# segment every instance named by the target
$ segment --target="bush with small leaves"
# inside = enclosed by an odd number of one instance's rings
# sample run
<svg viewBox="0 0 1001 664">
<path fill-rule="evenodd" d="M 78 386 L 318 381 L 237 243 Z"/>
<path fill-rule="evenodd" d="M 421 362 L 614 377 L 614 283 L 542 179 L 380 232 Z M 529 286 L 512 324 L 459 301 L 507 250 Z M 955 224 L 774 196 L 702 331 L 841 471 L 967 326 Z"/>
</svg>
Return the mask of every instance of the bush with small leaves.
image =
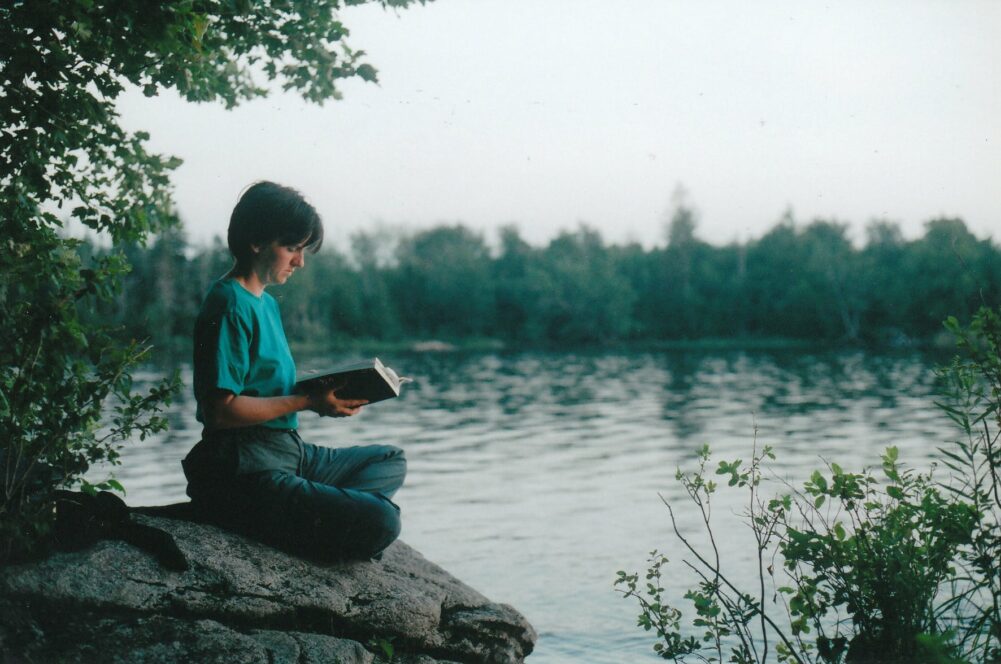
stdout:
<svg viewBox="0 0 1001 664">
<path fill-rule="evenodd" d="M 701 546 L 680 530 L 672 505 L 666 504 L 674 531 L 686 555 L 684 564 L 695 573 L 696 586 L 684 594 L 694 611 L 690 627 L 683 627 L 683 611 L 669 604 L 660 581 L 667 558 L 654 551 L 644 590 L 637 575 L 619 572 L 616 582 L 624 596 L 640 601 L 639 625 L 657 632 L 656 652 L 668 660 L 766 662 L 773 651 L 778 661 L 803 663 L 880 662 L 998 662 L 1001 658 L 1001 449 L 1001 316 L 985 307 L 965 329 L 952 318 L 945 324 L 957 337 L 964 356 L 939 371 L 944 387 L 940 407 L 959 427 L 963 438 L 938 450 L 949 475 L 915 471 L 902 463 L 894 446 L 883 452 L 880 469 L 852 473 L 830 461 L 797 488 L 772 479 L 782 489 L 773 497 L 763 498 L 763 463 L 774 458 L 771 448 L 753 449 L 751 462 L 721 460 L 713 473 L 726 479 L 727 486 L 749 492 L 745 517 L 756 547 L 757 577 L 749 590 L 740 588 L 717 546 L 710 517 L 712 499 L 718 488 L 712 477 L 709 447 L 701 449 L 696 470 L 676 475 L 701 518 L 706 544 Z"/>
</svg>

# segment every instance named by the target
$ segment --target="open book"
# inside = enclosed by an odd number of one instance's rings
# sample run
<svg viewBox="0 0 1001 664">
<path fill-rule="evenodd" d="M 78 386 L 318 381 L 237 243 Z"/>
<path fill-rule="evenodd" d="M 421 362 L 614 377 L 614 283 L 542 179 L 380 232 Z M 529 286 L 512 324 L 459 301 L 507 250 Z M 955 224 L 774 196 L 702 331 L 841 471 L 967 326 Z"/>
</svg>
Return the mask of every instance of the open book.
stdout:
<svg viewBox="0 0 1001 664">
<path fill-rule="evenodd" d="M 302 371 L 297 377 L 295 388 L 297 392 L 304 393 L 333 389 L 339 399 L 365 399 L 371 403 L 399 396 L 402 384 L 413 381 L 409 378 L 398 376 L 391 368 L 387 367 L 377 358 L 370 359 L 343 365 L 324 371 Z"/>
</svg>

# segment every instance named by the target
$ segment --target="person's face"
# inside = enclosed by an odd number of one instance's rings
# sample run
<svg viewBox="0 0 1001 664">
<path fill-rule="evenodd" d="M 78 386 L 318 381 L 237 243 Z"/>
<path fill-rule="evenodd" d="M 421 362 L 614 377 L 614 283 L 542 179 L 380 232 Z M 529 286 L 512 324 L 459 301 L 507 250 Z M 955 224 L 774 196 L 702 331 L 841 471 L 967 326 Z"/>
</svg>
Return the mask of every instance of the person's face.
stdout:
<svg viewBox="0 0 1001 664">
<path fill-rule="evenodd" d="M 263 283 L 267 285 L 272 284 L 284 284 L 295 270 L 304 267 L 304 254 L 305 250 L 304 243 L 293 245 L 284 245 L 275 241 L 258 252 L 255 264 L 255 270 Z"/>
</svg>

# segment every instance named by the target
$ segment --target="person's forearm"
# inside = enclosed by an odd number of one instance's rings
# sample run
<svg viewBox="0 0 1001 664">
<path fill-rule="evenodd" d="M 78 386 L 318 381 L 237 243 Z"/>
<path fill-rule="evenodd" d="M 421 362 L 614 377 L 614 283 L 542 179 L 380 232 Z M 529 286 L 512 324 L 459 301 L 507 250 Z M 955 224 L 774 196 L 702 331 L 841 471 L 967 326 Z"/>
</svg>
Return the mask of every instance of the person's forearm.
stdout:
<svg viewBox="0 0 1001 664">
<path fill-rule="evenodd" d="M 212 429 L 236 428 L 258 424 L 310 408 L 312 404 L 309 397 L 305 395 L 296 395 L 269 397 L 260 397 L 228 395 L 213 404 L 209 411 L 209 423 Z"/>
</svg>

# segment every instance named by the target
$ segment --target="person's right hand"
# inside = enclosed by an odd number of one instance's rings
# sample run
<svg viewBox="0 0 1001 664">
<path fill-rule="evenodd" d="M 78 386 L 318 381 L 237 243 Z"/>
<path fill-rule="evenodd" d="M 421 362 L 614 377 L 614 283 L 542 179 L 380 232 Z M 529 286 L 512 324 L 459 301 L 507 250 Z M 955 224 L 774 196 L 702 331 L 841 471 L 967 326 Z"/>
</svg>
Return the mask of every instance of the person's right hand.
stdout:
<svg viewBox="0 0 1001 664">
<path fill-rule="evenodd" d="M 343 417 L 352 416 L 360 412 L 362 406 L 369 402 L 365 400 L 341 399 L 337 398 L 335 390 L 331 390 L 324 392 L 318 392 L 310 395 L 310 409 L 325 417 Z"/>
</svg>

